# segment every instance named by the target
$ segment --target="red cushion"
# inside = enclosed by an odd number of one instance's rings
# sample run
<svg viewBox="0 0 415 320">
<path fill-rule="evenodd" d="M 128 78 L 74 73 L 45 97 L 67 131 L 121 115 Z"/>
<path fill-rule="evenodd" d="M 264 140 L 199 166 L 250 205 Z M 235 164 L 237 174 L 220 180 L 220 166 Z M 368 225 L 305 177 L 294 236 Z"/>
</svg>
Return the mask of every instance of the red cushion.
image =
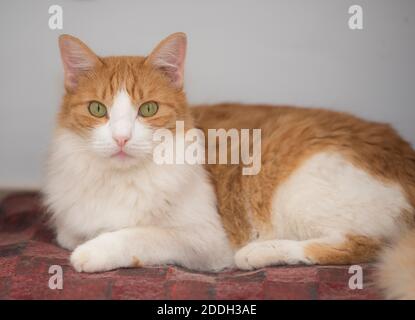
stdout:
<svg viewBox="0 0 415 320">
<path fill-rule="evenodd" d="M 116 270 L 109 272 L 93 274 L 79 273 L 75 272 L 68 262 L 69 252 L 57 246 L 52 232 L 47 228 L 40 203 L 39 195 L 35 193 L 21 193 L 8 196 L 0 204 L 0 299 L 379 299 L 379 295 L 370 285 L 373 269 L 372 265 L 363 265 L 363 289 L 350 289 L 348 284 L 351 276 L 348 272 L 350 266 L 325 266 L 271 267 L 249 272 L 230 270 L 216 274 L 198 273 L 173 266 Z M 50 265 L 61 265 L 63 272 L 63 289 L 49 289 L 48 285 L 50 277 L 49 271 Z"/>
</svg>

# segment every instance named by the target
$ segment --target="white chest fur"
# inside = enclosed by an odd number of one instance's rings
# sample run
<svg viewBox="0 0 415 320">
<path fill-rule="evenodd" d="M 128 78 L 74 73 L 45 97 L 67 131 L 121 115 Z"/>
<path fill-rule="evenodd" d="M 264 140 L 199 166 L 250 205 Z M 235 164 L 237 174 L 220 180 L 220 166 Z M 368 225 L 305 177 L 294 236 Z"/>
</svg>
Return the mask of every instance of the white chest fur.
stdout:
<svg viewBox="0 0 415 320">
<path fill-rule="evenodd" d="M 211 226 L 220 234 L 220 238 L 226 238 L 216 211 L 216 201 L 213 189 L 206 178 L 206 174 L 202 167 L 189 165 L 157 165 L 150 160 L 145 166 L 141 165 L 127 170 L 119 170 L 109 169 L 105 164 L 105 159 L 94 158 L 86 153 L 74 151 L 78 142 L 75 135 L 65 131 L 57 136 L 52 147 L 48 170 L 48 177 L 44 189 L 46 204 L 50 207 L 55 226 L 58 230 L 58 240 L 62 245 L 71 249 L 79 243 L 92 238 L 102 232 L 137 226 L 155 225 L 159 227 L 171 227 L 187 225 L 206 225 Z M 66 239 L 65 235 L 69 234 L 77 239 Z"/>
</svg>

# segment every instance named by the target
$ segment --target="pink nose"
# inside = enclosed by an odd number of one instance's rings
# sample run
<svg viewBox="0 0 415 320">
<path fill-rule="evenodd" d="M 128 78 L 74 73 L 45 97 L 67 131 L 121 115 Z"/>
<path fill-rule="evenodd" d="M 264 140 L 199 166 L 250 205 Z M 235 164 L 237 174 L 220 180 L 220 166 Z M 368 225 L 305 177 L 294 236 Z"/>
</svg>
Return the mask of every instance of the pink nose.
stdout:
<svg viewBox="0 0 415 320">
<path fill-rule="evenodd" d="M 126 143 L 127 143 L 130 138 L 128 137 L 114 137 L 114 139 L 117 143 L 119 147 L 124 147 Z"/>
</svg>

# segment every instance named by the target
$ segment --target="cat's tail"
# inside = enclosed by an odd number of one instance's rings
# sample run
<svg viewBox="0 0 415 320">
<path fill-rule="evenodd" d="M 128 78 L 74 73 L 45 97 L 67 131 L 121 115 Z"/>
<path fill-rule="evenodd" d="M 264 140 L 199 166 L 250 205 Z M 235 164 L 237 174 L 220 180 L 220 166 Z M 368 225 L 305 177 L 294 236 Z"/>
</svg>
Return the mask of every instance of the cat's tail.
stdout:
<svg viewBox="0 0 415 320">
<path fill-rule="evenodd" d="M 387 299 L 408 299 L 415 300 L 415 229 L 409 232 L 381 254 L 376 278 L 378 287 L 382 289 Z"/>
</svg>

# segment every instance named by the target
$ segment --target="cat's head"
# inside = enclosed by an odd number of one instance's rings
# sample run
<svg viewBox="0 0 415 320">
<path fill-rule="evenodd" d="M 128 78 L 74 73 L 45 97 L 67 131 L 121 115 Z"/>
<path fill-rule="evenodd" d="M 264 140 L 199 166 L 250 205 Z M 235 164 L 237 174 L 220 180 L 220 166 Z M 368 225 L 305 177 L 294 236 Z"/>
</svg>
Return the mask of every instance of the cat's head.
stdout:
<svg viewBox="0 0 415 320">
<path fill-rule="evenodd" d="M 116 166 L 128 166 L 152 157 L 153 145 L 153 133 L 160 128 L 165 128 L 174 132 L 177 120 L 184 120 L 187 127 L 192 125 L 183 88 L 183 77 L 186 46 L 186 36 L 182 33 L 175 33 L 165 39 L 146 57 L 135 56 L 99 57 L 80 40 L 69 35 L 63 35 L 58 39 L 64 68 L 66 92 L 58 118 L 58 126 L 76 134 L 81 145 L 75 152 L 89 152 Z"/>
</svg>

